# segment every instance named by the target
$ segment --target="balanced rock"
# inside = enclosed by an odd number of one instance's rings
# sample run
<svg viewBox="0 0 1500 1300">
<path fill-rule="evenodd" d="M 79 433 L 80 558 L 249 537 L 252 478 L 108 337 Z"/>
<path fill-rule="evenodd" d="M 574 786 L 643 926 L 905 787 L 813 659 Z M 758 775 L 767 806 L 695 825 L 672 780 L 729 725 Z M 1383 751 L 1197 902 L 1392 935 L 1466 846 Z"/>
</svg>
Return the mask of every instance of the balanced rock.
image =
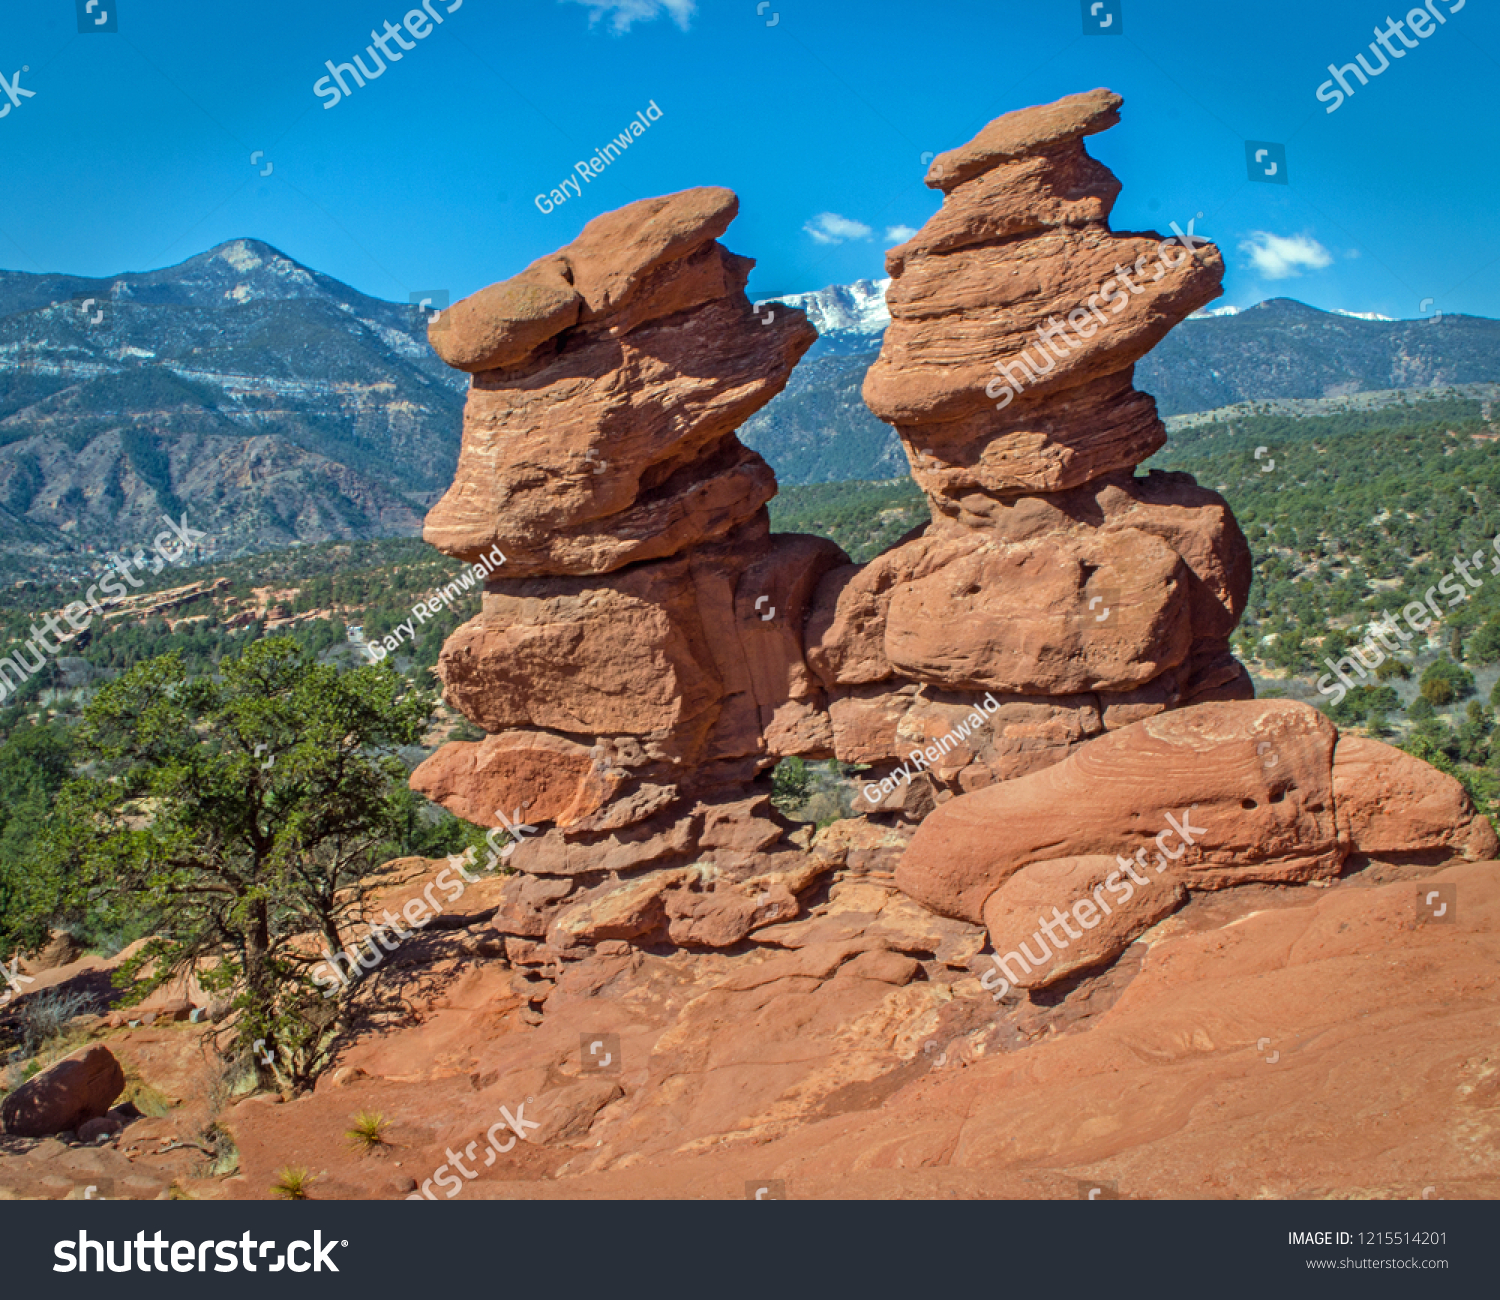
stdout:
<svg viewBox="0 0 1500 1300">
<path fill-rule="evenodd" d="M 508 865 L 562 890 L 506 899 L 503 933 L 557 947 L 626 942 L 724 946 L 794 912 L 798 890 L 769 883 L 794 876 L 805 845 L 769 803 L 769 768 L 788 755 L 865 765 L 855 812 L 886 828 L 922 823 L 897 876 L 914 900 L 971 923 L 1011 916 L 1007 879 L 1033 865 L 1153 852 L 1173 816 L 1212 824 L 1170 859 L 1172 885 L 1093 928 L 1076 959 L 1104 961 L 1183 890 L 1328 878 L 1361 839 L 1381 851 L 1452 849 L 1464 803 L 1434 772 L 1356 746 L 1335 763 L 1336 730 L 1313 710 L 1287 704 L 1243 705 L 1254 689 L 1229 647 L 1252 580 L 1249 548 L 1224 499 L 1183 474 L 1135 470 L 1166 438 L 1152 398 L 1132 388 L 1132 365 L 1178 321 L 1218 294 L 1223 260 L 1201 237 L 1112 233 L 1107 222 L 1120 184 L 1085 149 L 1086 138 L 1119 122 L 1120 97 L 1103 90 L 1003 116 L 933 163 L 928 182 L 945 196 L 938 214 L 889 257 L 892 324 L 864 387 L 871 410 L 896 425 L 934 518 L 862 566 L 827 540 L 769 533 L 770 468 L 735 436 L 738 425 L 778 393 L 815 335 L 802 313 L 782 307 L 757 315 L 743 291 L 752 263 L 718 244 L 738 208 L 728 190 L 702 189 L 642 201 L 592 221 L 573 243 L 448 310 L 430 329 L 439 355 L 472 375 L 457 481 L 427 519 L 427 540 L 464 560 L 501 548 L 507 562 L 488 577 L 480 612 L 451 636 L 438 663 L 447 699 L 488 736 L 445 746 L 415 772 L 412 784 L 462 817 L 520 836 Z M 1375 769 L 1401 796 L 1376 808 L 1338 792 Z M 1489 827 L 1467 821 L 1467 849 L 1481 850 Z"/>
<path fill-rule="evenodd" d="M 790 830 L 763 792 L 744 789 L 783 753 L 832 753 L 833 738 L 823 686 L 806 664 L 802 626 L 822 574 L 849 562 L 838 546 L 817 537 L 771 536 L 765 503 L 776 490 L 772 470 L 734 435 L 741 422 L 776 394 L 815 335 L 803 313 L 784 309 L 762 320 L 743 291 L 752 263 L 717 243 L 738 210 L 734 194 L 709 187 L 643 201 L 591 221 L 575 242 L 442 314 L 429 329 L 434 349 L 472 377 L 456 482 L 427 518 L 426 539 L 456 557 L 473 557 L 498 545 L 506 561 L 489 579 L 479 614 L 450 636 L 438 664 L 448 701 L 489 733 L 483 741 L 448 743 L 416 770 L 412 785 L 463 818 L 521 836 L 507 862 L 529 876 L 575 879 L 563 917 L 517 895 L 512 922 L 531 938 L 552 931 L 559 946 L 643 938 L 669 927 L 714 938 L 761 922 L 763 907 L 723 898 L 666 909 L 661 882 L 619 881 L 620 873 L 669 872 L 699 862 L 727 881 L 775 872 Z"/>
<path fill-rule="evenodd" d="M 934 163 L 927 182 L 946 196 L 939 213 L 888 258 L 892 323 L 863 389 L 872 411 L 897 426 L 935 519 L 866 565 L 831 569 L 815 593 L 807 629 L 807 663 L 827 692 L 837 758 L 876 764 L 870 807 L 911 817 L 927 805 L 905 797 L 915 760 L 944 794 L 970 791 L 1060 762 L 1090 737 L 1196 701 L 1248 698 L 1254 691 L 1227 642 L 1242 613 L 1252 577 L 1249 548 L 1225 501 L 1181 473 L 1135 476 L 1133 468 L 1166 440 L 1153 400 L 1131 387 L 1131 367 L 1173 324 L 1218 294 L 1223 260 L 1204 240 L 1116 235 L 1107 226 L 1118 183 L 1084 148 L 1084 138 L 1119 122 L 1120 97 L 1103 90 L 1006 115 Z M 983 692 L 1002 703 L 975 736 L 933 735 L 927 721 L 935 698 L 961 714 Z M 936 761 L 910 742 L 916 734 L 942 744 Z M 1007 367 L 1016 384 L 1002 393 Z"/>
<path fill-rule="evenodd" d="M 1119 182 L 1084 151 L 1083 138 L 1117 123 L 1121 97 L 1099 90 L 997 118 L 969 144 L 935 159 L 926 182 L 944 193 L 943 208 L 913 238 L 888 253 L 890 328 L 865 382 L 865 397 L 874 413 L 896 425 L 911 457 L 915 475 L 939 512 L 953 508 L 968 481 L 994 493 L 1060 490 L 1137 463 L 1164 444 L 1165 434 L 1151 399 L 1130 389 L 1130 368 L 1180 319 L 1218 295 L 1223 259 L 1204 241 L 1111 233 L 1107 223 Z"/>
<path fill-rule="evenodd" d="M 735 215 L 738 200 L 726 189 L 701 189 L 637 203 L 591 221 L 577 241 L 508 280 L 461 301 L 432 323 L 428 336 L 442 358 L 473 375 L 455 484 L 428 515 L 423 536 L 438 548 L 472 563 L 497 544 L 506 556 L 506 577 L 606 573 L 643 560 L 673 555 L 711 537 L 723 537 L 755 518 L 776 488 L 770 468 L 732 435 L 739 424 L 783 388 L 794 364 L 817 336 L 801 312 L 783 312 L 765 326 L 742 291 L 754 261 L 731 254 L 715 241 Z"/>
</svg>

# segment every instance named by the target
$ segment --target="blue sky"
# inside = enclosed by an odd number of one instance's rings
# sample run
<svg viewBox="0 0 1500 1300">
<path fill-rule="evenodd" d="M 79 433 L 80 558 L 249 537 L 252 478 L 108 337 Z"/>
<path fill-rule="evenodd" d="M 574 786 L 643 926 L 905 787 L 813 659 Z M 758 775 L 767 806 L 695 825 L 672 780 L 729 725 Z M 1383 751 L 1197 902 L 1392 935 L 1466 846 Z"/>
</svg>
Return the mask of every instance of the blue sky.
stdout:
<svg viewBox="0 0 1500 1300">
<path fill-rule="evenodd" d="M 1244 4 L 1117 0 L 1119 36 L 1082 34 L 1087 0 L 769 0 L 457 0 L 428 0 L 444 23 L 418 20 L 401 61 L 330 108 L 313 90 L 327 67 L 364 52 L 373 31 L 422 11 L 410 0 L 329 0 L 218 5 L 179 0 L 95 0 L 118 30 L 78 34 L 80 0 L 7 0 L 0 69 L 31 95 L 0 98 L 0 158 L 7 190 L 0 216 L 0 267 L 98 275 L 170 265 L 232 237 L 253 236 L 372 295 L 395 300 L 435 287 L 461 297 L 569 241 L 589 218 L 639 198 L 710 183 L 735 189 L 742 211 L 724 242 L 759 261 L 750 290 L 759 297 L 883 274 L 882 251 L 935 210 L 939 196 L 922 186 L 923 155 L 957 146 L 999 113 L 1105 84 L 1125 96 L 1122 124 L 1089 144 L 1125 183 L 1113 226 L 1167 232 L 1173 220 L 1219 242 L 1229 266 L 1222 303 L 1241 305 L 1284 294 L 1321 306 L 1414 317 L 1436 310 L 1500 316 L 1499 127 L 1489 102 L 1500 64 L 1500 21 L 1485 0 L 1432 0 L 1445 18 L 1366 85 L 1331 112 L 1315 97 L 1332 64 L 1349 64 L 1398 11 L 1366 0 Z M 663 116 L 579 196 L 545 214 L 534 204 L 653 100 Z M 1247 180 L 1246 141 L 1285 145 L 1288 186 Z"/>
</svg>

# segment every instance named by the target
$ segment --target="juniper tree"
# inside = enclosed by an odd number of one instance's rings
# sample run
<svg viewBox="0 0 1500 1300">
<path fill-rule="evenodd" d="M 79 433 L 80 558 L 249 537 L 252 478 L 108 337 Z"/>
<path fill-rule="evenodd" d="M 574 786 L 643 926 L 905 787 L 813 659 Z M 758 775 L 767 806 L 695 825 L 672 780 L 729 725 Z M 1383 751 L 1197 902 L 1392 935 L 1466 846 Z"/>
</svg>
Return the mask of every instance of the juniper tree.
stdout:
<svg viewBox="0 0 1500 1300">
<path fill-rule="evenodd" d="M 364 886 L 407 828 L 411 797 L 397 748 L 418 744 L 432 713 L 432 700 L 384 665 L 344 671 L 318 664 L 285 638 L 256 642 L 237 660 L 224 660 L 217 677 L 190 678 L 177 653 L 142 662 L 97 692 L 74 737 L 85 774 L 63 787 L 37 849 L 48 921 L 83 915 L 147 918 L 154 935 L 120 970 L 142 995 L 192 966 L 205 985 L 232 995 L 227 1045 L 241 1051 L 264 1039 L 256 1058 L 259 1076 L 296 1089 L 314 1076 L 329 1045 L 333 1009 L 307 981 L 324 943 L 340 950 L 363 915 Z"/>
</svg>

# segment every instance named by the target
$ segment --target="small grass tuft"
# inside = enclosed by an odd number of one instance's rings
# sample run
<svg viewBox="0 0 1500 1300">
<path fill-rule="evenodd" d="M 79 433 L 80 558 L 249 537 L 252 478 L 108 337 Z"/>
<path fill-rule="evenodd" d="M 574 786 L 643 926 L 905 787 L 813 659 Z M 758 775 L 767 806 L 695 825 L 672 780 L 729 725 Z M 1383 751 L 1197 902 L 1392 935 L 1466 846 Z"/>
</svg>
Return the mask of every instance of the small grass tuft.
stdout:
<svg viewBox="0 0 1500 1300">
<path fill-rule="evenodd" d="M 279 1199 L 288 1200 L 308 1200 L 308 1190 L 315 1179 L 305 1167 L 288 1167 L 278 1171 L 271 1187 L 272 1194 Z"/>
<path fill-rule="evenodd" d="M 346 1133 L 346 1137 L 351 1147 L 368 1154 L 388 1144 L 385 1134 L 390 1122 L 379 1112 L 360 1111 L 354 1118 L 353 1125 Z"/>
</svg>

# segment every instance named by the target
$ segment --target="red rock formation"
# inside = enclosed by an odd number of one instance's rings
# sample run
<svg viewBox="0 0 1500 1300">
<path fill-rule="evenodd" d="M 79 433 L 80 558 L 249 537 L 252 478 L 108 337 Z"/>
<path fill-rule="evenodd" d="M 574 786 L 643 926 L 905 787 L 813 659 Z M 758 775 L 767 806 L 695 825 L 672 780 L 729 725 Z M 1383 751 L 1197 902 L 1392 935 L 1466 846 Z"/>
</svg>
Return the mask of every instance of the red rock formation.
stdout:
<svg viewBox="0 0 1500 1300">
<path fill-rule="evenodd" d="M 905 776 L 879 782 L 918 745 L 937 798 L 1019 776 L 1060 759 L 1093 736 L 1195 700 L 1249 697 L 1249 678 L 1229 654 L 1227 638 L 1241 615 L 1251 577 L 1249 550 L 1224 500 L 1181 474 L 1132 475 L 1133 468 L 1166 441 L 1152 398 L 1131 388 L 1131 367 L 1177 321 L 1218 294 L 1223 265 L 1216 248 L 1109 231 L 1107 221 L 1119 182 L 1085 152 L 1083 138 L 1117 123 L 1120 97 L 1102 90 L 1000 117 L 969 144 L 935 159 L 927 183 L 945 194 L 943 207 L 912 239 L 889 253 L 891 326 L 863 390 L 873 412 L 896 425 L 935 520 L 868 565 L 831 571 L 816 594 L 808 631 L 808 662 L 830 694 L 837 756 L 872 763 L 870 806 L 911 815 Z M 977 692 L 993 692 L 1000 706 L 976 735 L 934 757 L 926 750 L 946 732 L 938 700 L 964 714 Z"/>
<path fill-rule="evenodd" d="M 987 924 L 996 953 L 1018 952 L 1054 907 L 1067 915 L 1081 900 L 1081 945 L 1059 935 L 1037 942 L 1014 982 L 1029 987 L 1052 983 L 1073 971 L 1111 959 L 1192 891 L 1216 890 L 1251 882 L 1288 884 L 1333 878 L 1352 852 L 1388 855 L 1440 849 L 1448 856 L 1493 859 L 1500 843 L 1456 780 L 1389 746 L 1359 737 L 1340 738 L 1334 725 L 1307 704 L 1274 700 L 1206 703 L 1147 719 L 1095 740 L 1058 765 L 946 803 L 919 826 L 896 871 L 896 882 L 907 894 L 943 915 Z"/>
<path fill-rule="evenodd" d="M 1118 97 L 1102 91 L 1000 118 L 968 146 L 936 159 L 928 181 L 946 194 L 941 212 L 891 257 L 893 326 L 865 387 L 872 409 L 898 426 L 937 521 L 864 567 L 816 537 L 770 537 L 764 505 L 776 488 L 769 467 L 735 438 L 735 427 L 778 392 L 814 335 L 799 311 L 757 317 L 742 290 L 752 263 L 717 244 L 738 207 L 730 192 L 708 188 L 640 202 L 591 222 L 573 244 L 445 311 L 429 332 L 439 355 L 473 376 L 457 479 L 426 521 L 428 541 L 469 562 L 499 546 L 507 562 L 488 582 L 482 613 L 449 638 L 439 665 L 449 701 L 491 734 L 480 744 L 450 743 L 415 773 L 413 784 L 463 817 L 496 827 L 501 815 L 535 827 L 511 862 L 530 874 L 580 878 L 586 903 L 617 888 L 618 873 L 701 865 L 699 874 L 648 906 L 637 934 L 743 938 L 736 916 L 767 924 L 757 887 L 708 905 L 709 884 L 787 871 L 794 848 L 753 778 L 787 754 L 871 764 L 866 807 L 914 823 L 951 795 L 1047 767 L 1090 738 L 1185 702 L 1249 693 L 1226 644 L 1249 587 L 1249 554 L 1224 502 L 1180 474 L 1133 478 L 1130 469 L 1164 440 L 1152 399 L 1129 388 L 1130 367 L 1175 321 L 1216 294 L 1222 265 L 1214 249 L 1160 250 L 1159 272 L 1081 322 L 1035 385 L 994 412 L 993 368 L 1032 348 L 1050 318 L 1118 285 L 1162 241 L 1110 233 L 1106 223 L 1118 182 L 1083 150 L 1083 136 L 1114 123 Z"/>
<path fill-rule="evenodd" d="M 423 1013 L 384 1034 L 363 1034 L 316 1092 L 281 1106 L 242 1101 L 227 1115 L 243 1164 L 224 1194 L 262 1198 L 290 1155 L 324 1174 L 317 1195 L 333 1198 L 541 1198 L 744 1198 L 747 1179 L 785 1178 L 789 1198 L 1078 1199 L 1080 1177 L 1109 1178 L 1127 1198 L 1417 1199 L 1433 1183 L 1445 1199 L 1500 1196 L 1493 1154 L 1493 1027 L 1500 1010 L 1500 871 L 1492 864 L 1460 864 L 1380 883 L 1361 873 L 1313 891 L 1254 886 L 1192 898 L 1104 978 L 1042 1004 L 1012 997 L 997 1006 L 973 975 L 974 928 L 926 912 L 874 878 L 847 876 L 802 920 L 757 931 L 739 952 L 642 953 L 601 946 L 582 960 L 542 971 L 474 959 L 472 936 L 437 936 L 452 947 L 402 988 Z M 430 1180 L 449 1158 L 523 1100 L 527 1118 L 545 1125 L 487 1167 L 482 1154 L 457 1192 Z M 392 1120 L 403 1168 L 350 1151 L 343 1134 L 358 1109 L 377 1109 Z M 1460 925 L 1413 923 L 1418 882 L 1458 890 Z M 618 1035 L 621 1073 L 600 1078 L 580 1051 L 581 1035 Z M 0 1159 L 0 1186 L 25 1186 L 19 1162 Z M 517 1022 L 528 998 L 546 997 L 537 1024 Z"/>
<path fill-rule="evenodd" d="M 968 145 L 937 158 L 927 180 L 945 199 L 925 228 L 890 254 L 892 324 L 864 389 L 873 411 L 897 425 L 934 520 L 865 566 L 818 538 L 770 535 L 764 505 L 776 488 L 769 467 L 735 438 L 737 424 L 777 393 L 813 336 L 801 312 L 755 315 L 742 289 L 751 264 L 716 243 L 737 210 L 733 194 L 709 188 L 641 202 L 590 223 L 572 245 L 444 312 L 430 333 L 441 356 L 474 374 L 457 480 L 426 522 L 430 542 L 469 561 L 499 545 L 507 562 L 488 582 L 482 612 L 450 637 L 439 664 L 449 701 L 491 734 L 480 743 L 449 743 L 415 773 L 412 784 L 470 821 L 527 825 L 510 865 L 556 885 L 518 884 L 501 908 L 507 938 L 543 961 L 617 941 L 727 947 L 796 913 L 797 897 L 846 850 L 825 845 L 811 863 L 754 779 L 787 754 L 868 764 L 859 811 L 878 817 L 888 857 L 921 822 L 897 880 L 917 901 L 1006 937 L 1055 878 L 1103 886 L 1108 858 L 1146 846 L 1187 806 L 1214 820 L 1215 837 L 1172 862 L 1169 885 L 1118 909 L 1040 983 L 1114 955 L 1192 890 L 1329 879 L 1352 850 L 1495 849 L 1454 783 L 1382 746 L 1335 749 L 1335 728 L 1302 705 L 1231 706 L 1252 692 L 1228 645 L 1251 584 L 1249 549 L 1224 500 L 1183 474 L 1132 472 L 1166 437 L 1152 398 L 1131 388 L 1131 367 L 1176 321 L 1217 295 L 1223 261 L 1211 246 L 1109 231 L 1117 181 L 1084 151 L 1084 137 L 1115 124 L 1120 97 L 1101 90 L 998 118 Z M 1380 806 L 1338 793 L 1340 783 L 1400 791 Z"/>
<path fill-rule="evenodd" d="M 730 191 L 704 188 L 637 203 L 591 222 L 572 245 L 445 311 L 429 331 L 434 348 L 452 365 L 474 373 L 456 482 L 427 518 L 426 539 L 468 561 L 499 545 L 506 562 L 488 584 L 481 613 L 450 637 L 439 664 L 449 700 L 491 734 L 482 743 L 449 743 L 415 773 L 412 784 L 462 817 L 492 827 L 503 817 L 532 826 L 510 861 L 527 874 L 579 879 L 562 915 L 526 920 L 524 933 L 568 945 L 670 934 L 684 943 L 729 944 L 786 914 L 786 899 L 767 907 L 764 889 L 798 853 L 764 794 L 744 787 L 780 753 L 832 749 L 821 686 L 804 663 L 801 624 L 820 576 L 848 559 L 832 544 L 814 537 L 770 536 L 765 504 L 776 489 L 771 469 L 734 437 L 739 424 L 778 392 L 815 335 L 802 313 L 783 310 L 763 321 L 742 291 L 752 264 L 716 243 L 738 208 Z M 619 873 L 664 868 L 657 879 L 620 885 Z M 730 889 L 749 874 L 773 879 L 758 892 Z M 544 911 L 564 907 L 561 896 L 539 900 Z"/>
<path fill-rule="evenodd" d="M 7 1095 L 0 1112 L 6 1134 L 34 1137 L 76 1130 L 83 1123 L 103 1116 L 127 1085 L 120 1064 L 107 1047 L 96 1044 L 80 1050 L 45 1069 Z"/>
<path fill-rule="evenodd" d="M 1217 281 L 1217 254 L 1199 249 L 1037 386 L 995 412 L 974 397 L 1044 318 L 1143 242 L 1104 227 L 1117 186 L 1080 141 L 1113 122 L 1118 98 L 1098 92 L 1002 118 L 932 168 L 945 206 L 894 258 L 893 331 L 867 391 L 898 425 L 938 521 L 864 567 L 815 538 L 768 536 L 769 470 L 734 439 L 733 425 L 777 389 L 809 338 L 800 314 L 759 323 L 742 295 L 744 264 L 714 243 L 733 215 L 733 196 L 707 189 L 638 204 L 591 224 L 574 245 L 444 313 L 432 336 L 443 356 L 475 375 L 458 482 L 429 519 L 429 539 L 464 558 L 500 545 L 511 561 L 490 580 L 482 613 L 450 638 L 440 665 L 450 699 L 491 734 L 439 750 L 413 783 L 460 815 L 495 826 L 499 809 L 528 823 L 512 876 L 471 878 L 442 918 L 385 958 L 332 1072 L 285 1106 L 243 1098 L 222 1116 L 242 1159 L 222 1194 L 263 1197 L 293 1152 L 329 1197 L 736 1197 L 750 1179 L 791 1179 L 794 1197 L 1078 1197 L 1078 1175 L 1118 1181 L 1123 1196 L 1219 1198 L 1494 1195 L 1491 1044 L 1500 995 L 1500 864 L 1490 862 L 1500 843 L 1454 781 L 1395 749 L 1338 732 L 1318 711 L 1286 701 L 1243 702 L 1247 679 L 1226 648 L 1249 584 L 1249 555 L 1225 503 L 1184 476 L 1129 473 L 1162 436 L 1151 399 L 1130 390 L 1129 364 Z M 0 1152 L 0 1195 L 51 1195 L 103 1169 L 127 1196 L 159 1194 L 211 1116 L 128 1120 L 120 1151 L 70 1151 L 55 1142 Z M 837 821 L 802 853 L 751 780 L 781 754 L 829 755 L 879 765 L 916 750 L 925 769 L 876 785 L 871 817 Z M 118 1028 L 112 1042 L 132 1071 L 173 1095 L 211 1027 Z M 984 938 L 1008 959 L 1065 907 L 1079 928 L 1041 960 L 1012 963 L 1010 983 L 1043 996 L 997 998 Z M 370 904 L 408 915 L 453 865 L 412 859 L 389 865 Z M 348 1148 L 347 1117 L 364 1107 L 389 1115 L 402 1158 L 394 1167 Z M 495 1160 L 450 1163 L 505 1107 L 538 1126 Z M 108 966 L 92 956 L 37 977 L 49 988 Z M 1459 903 L 1444 922 L 1412 906 L 1436 888 Z M 613 1036 L 610 1078 L 582 1046 Z"/>
<path fill-rule="evenodd" d="M 1500 1011 L 1500 863 L 1386 864 L 1309 889 L 1259 885 L 1192 895 L 1107 972 L 1036 999 L 991 1000 L 978 977 L 982 930 L 922 909 L 862 862 L 874 823 L 848 820 L 832 827 L 846 843 L 838 877 L 797 921 L 763 927 L 733 951 L 642 952 L 609 940 L 562 964 L 508 943 L 501 958 L 487 910 L 528 876 L 478 883 L 465 925 L 408 939 L 380 972 L 403 1007 L 382 1024 L 363 1021 L 317 1090 L 288 1101 L 253 1096 L 210 1111 L 204 1062 L 213 1025 L 119 1028 L 106 1041 L 132 1076 L 181 1104 L 159 1118 L 116 1109 L 125 1134 L 97 1150 L 10 1137 L 0 1150 L 0 1197 L 83 1198 L 87 1183 L 111 1199 L 151 1199 L 177 1178 L 202 1198 L 265 1198 L 290 1162 L 318 1171 L 314 1198 L 433 1199 L 744 1198 L 747 1179 L 785 1178 L 789 1198 L 1079 1198 L 1079 1177 L 1110 1178 L 1128 1198 L 1418 1199 L 1431 1184 L 1442 1198 L 1495 1198 L 1493 1028 Z M 521 1103 L 537 1128 L 489 1165 L 481 1152 L 454 1185 L 432 1180 L 456 1152 Z M 358 1110 L 381 1111 L 391 1122 L 392 1158 L 375 1158 L 350 1148 L 345 1133 Z M 226 1179 L 196 1146 L 210 1121 L 233 1133 L 241 1167 Z M 1420 922 L 1414 898 L 1436 887 L 1458 900 L 1458 921 Z M 606 1033 L 619 1038 L 618 1073 L 600 1077 L 579 1042 Z M 96 956 L 38 979 L 108 978 Z M 447 864 L 427 862 L 406 887 L 417 890 Z"/>
</svg>

